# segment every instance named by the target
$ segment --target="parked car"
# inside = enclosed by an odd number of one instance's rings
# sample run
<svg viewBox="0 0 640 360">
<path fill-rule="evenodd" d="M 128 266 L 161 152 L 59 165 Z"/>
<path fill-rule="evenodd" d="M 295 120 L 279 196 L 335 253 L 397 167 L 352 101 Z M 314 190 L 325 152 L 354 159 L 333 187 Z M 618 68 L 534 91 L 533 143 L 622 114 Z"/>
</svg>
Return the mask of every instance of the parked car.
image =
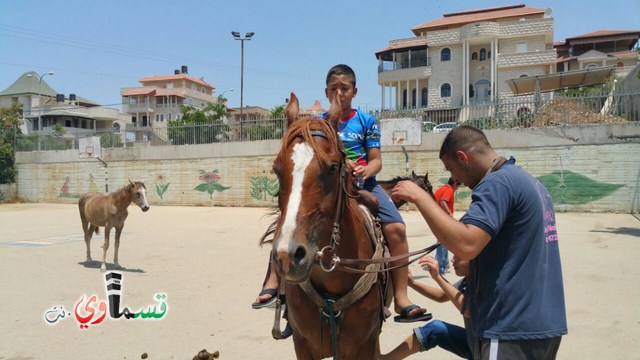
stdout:
<svg viewBox="0 0 640 360">
<path fill-rule="evenodd" d="M 432 131 L 435 132 L 445 132 L 449 131 L 454 128 L 458 126 L 458 123 L 454 122 L 445 122 L 447 123 L 442 123 L 435 126 Z"/>
<path fill-rule="evenodd" d="M 433 129 L 437 124 L 433 122 L 429 121 L 422 121 L 422 131 L 425 132 L 431 132 Z"/>
</svg>

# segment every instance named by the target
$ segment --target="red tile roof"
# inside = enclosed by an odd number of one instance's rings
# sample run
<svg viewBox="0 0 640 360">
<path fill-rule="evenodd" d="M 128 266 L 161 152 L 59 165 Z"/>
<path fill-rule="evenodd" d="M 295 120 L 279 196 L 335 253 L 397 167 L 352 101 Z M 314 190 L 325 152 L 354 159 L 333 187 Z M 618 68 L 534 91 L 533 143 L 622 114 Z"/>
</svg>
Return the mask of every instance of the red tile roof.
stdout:
<svg viewBox="0 0 640 360">
<path fill-rule="evenodd" d="M 146 95 L 151 94 L 155 92 L 155 89 L 145 88 L 134 88 L 136 89 L 132 89 L 122 90 L 121 93 L 122 96 L 127 96 Z"/>
<path fill-rule="evenodd" d="M 404 49 L 419 47 L 428 45 L 427 44 L 426 39 L 425 39 L 423 44 L 411 43 L 403 43 L 387 47 L 378 51 L 376 51 L 375 55 L 393 50 Z"/>
<path fill-rule="evenodd" d="M 543 15 L 546 9 L 538 8 L 530 8 L 523 4 L 516 5 L 490 8 L 465 11 L 456 13 L 443 14 L 443 18 L 437 19 L 417 26 L 411 29 L 416 35 L 423 31 L 434 30 L 454 25 L 459 26 L 474 22 L 492 20 L 530 15 Z"/>
<path fill-rule="evenodd" d="M 599 37 L 628 34 L 631 35 L 640 35 L 640 30 L 600 30 L 588 33 L 567 38 L 567 40 L 584 38 Z"/>
<path fill-rule="evenodd" d="M 160 81 L 164 81 L 184 79 L 188 80 L 209 88 L 213 90 L 214 86 L 204 81 L 193 77 L 186 74 L 176 74 L 174 75 L 170 75 L 148 76 L 143 78 L 139 80 L 140 83 Z"/>
</svg>

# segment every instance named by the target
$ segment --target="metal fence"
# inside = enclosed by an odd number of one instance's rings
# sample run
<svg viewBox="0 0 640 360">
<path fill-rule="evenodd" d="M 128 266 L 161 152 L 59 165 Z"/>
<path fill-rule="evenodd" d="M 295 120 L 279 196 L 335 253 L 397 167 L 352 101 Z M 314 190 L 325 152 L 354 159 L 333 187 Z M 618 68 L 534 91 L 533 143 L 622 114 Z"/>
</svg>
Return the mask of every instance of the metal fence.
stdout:
<svg viewBox="0 0 640 360">
<path fill-rule="evenodd" d="M 610 92 L 590 89 L 582 91 L 564 91 L 537 97 L 532 95 L 498 99 L 491 103 L 480 103 L 452 108 L 432 108 L 384 110 L 368 111 L 379 119 L 414 118 L 421 121 L 425 132 L 432 131 L 437 125 L 445 123 L 468 124 L 483 129 L 501 129 L 618 123 L 630 121 L 640 121 L 640 92 L 626 93 Z M 190 145 L 224 142 L 250 141 L 276 139 L 280 139 L 286 128 L 286 119 L 278 119 L 253 120 L 235 124 L 205 124 L 158 127 L 127 128 L 120 131 L 110 130 L 98 131 L 91 134 L 16 135 L 16 151 L 56 150 L 77 149 L 80 136 L 99 136 L 102 148 L 143 146 Z"/>
</svg>

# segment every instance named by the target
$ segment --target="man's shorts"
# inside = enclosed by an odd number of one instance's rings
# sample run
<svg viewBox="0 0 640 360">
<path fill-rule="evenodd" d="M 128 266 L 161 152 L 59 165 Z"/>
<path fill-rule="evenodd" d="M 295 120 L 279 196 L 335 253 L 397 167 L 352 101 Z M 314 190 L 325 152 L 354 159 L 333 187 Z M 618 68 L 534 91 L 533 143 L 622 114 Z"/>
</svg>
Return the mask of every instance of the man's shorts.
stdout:
<svg viewBox="0 0 640 360">
<path fill-rule="evenodd" d="M 530 359 L 543 360 L 551 360 L 555 359 L 561 342 L 561 336 L 545 339 L 521 340 L 502 340 L 482 338 L 476 339 L 476 343 L 472 350 L 474 359 L 489 360 L 526 360 Z"/>
</svg>

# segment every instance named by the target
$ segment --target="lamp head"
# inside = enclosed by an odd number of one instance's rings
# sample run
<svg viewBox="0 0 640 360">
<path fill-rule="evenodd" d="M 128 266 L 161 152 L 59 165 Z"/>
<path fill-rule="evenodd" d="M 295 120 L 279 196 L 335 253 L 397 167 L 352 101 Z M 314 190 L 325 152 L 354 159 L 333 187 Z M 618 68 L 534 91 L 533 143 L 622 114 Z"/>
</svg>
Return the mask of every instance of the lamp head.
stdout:
<svg viewBox="0 0 640 360">
<path fill-rule="evenodd" d="M 248 33 L 247 32 L 245 36 L 248 40 L 249 39 L 256 33 L 254 32 L 249 32 Z"/>
<path fill-rule="evenodd" d="M 240 33 L 235 31 L 233 31 L 231 32 L 232 36 L 236 39 L 239 39 L 240 37 Z"/>
</svg>

